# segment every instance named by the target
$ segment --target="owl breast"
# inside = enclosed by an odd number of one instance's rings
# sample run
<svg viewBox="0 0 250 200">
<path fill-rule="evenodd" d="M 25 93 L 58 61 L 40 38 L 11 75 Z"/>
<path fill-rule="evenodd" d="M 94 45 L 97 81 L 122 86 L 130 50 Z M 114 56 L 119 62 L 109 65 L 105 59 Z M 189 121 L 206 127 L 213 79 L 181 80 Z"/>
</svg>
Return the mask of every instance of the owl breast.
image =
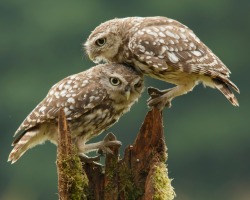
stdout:
<svg viewBox="0 0 250 200">
<path fill-rule="evenodd" d="M 91 110 L 84 114 L 80 117 L 72 121 L 69 125 L 72 132 L 73 138 L 80 137 L 84 138 L 86 142 L 87 141 L 93 137 L 95 137 L 110 127 L 119 120 L 120 116 L 122 115 L 125 110 L 126 109 L 115 110 L 113 106 L 109 103 L 105 105 L 103 104 L 102 104 L 96 107 L 95 109 Z"/>
</svg>

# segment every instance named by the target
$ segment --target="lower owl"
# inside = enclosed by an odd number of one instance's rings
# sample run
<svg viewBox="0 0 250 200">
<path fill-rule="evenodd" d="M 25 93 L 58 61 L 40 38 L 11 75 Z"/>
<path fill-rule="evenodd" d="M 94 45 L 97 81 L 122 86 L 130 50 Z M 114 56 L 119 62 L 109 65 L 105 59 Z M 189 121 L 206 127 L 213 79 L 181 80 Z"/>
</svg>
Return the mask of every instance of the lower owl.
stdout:
<svg viewBox="0 0 250 200">
<path fill-rule="evenodd" d="M 167 90 L 159 91 L 158 89 L 150 88 L 149 93 L 151 97 L 148 103 L 149 106 L 157 106 L 157 108 L 162 109 L 166 106 L 170 107 L 172 99 L 176 97 L 184 94 L 192 90 L 200 82 L 207 86 L 218 89 L 235 107 L 239 105 L 237 99 L 231 89 L 239 93 L 237 86 L 229 79 L 230 71 L 218 57 L 196 36 L 192 30 L 178 21 L 165 17 L 155 16 L 157 17 L 136 17 L 118 18 L 107 21 L 96 27 L 91 33 L 84 45 L 85 49 L 91 60 L 97 63 L 103 61 L 113 63 L 125 63 L 131 65 L 139 71 L 154 78 L 174 84 L 176 86 Z"/>
<path fill-rule="evenodd" d="M 114 141 L 110 144 L 104 140 L 100 142 L 90 144 L 86 144 L 90 139 L 100 134 L 118 121 L 123 114 L 130 110 L 131 106 L 138 100 L 143 90 L 143 76 L 138 72 L 127 66 L 116 64 L 106 64 L 102 65 L 98 65 L 78 74 L 72 75 L 62 80 L 53 86 L 49 91 L 47 95 L 26 118 L 17 130 L 14 136 L 23 131 L 13 142 L 14 147 L 9 156 L 8 161 L 15 162 L 29 149 L 48 140 L 57 145 L 58 125 L 58 114 L 60 109 L 64 110 L 73 139 L 80 155 L 85 155 L 85 153 L 99 149 L 106 151 L 109 150 L 108 145 L 115 144 Z M 119 144 L 121 142 L 115 141 Z"/>
</svg>

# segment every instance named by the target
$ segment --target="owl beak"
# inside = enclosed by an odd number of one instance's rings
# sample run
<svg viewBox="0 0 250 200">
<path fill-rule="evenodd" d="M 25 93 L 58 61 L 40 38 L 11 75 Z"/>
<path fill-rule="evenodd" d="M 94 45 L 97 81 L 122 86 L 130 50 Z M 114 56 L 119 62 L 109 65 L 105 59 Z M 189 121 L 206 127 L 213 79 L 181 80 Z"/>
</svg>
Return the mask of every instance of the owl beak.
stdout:
<svg viewBox="0 0 250 200">
<path fill-rule="evenodd" d="M 90 60 L 93 60 L 93 56 L 89 53 L 88 52 L 88 56 Z"/>
<path fill-rule="evenodd" d="M 131 92 L 131 88 L 128 86 L 126 86 L 125 89 L 125 96 L 127 100 L 129 100 Z"/>
<path fill-rule="evenodd" d="M 95 58 L 93 54 L 89 53 L 88 54 L 89 59 L 95 63 L 97 63 L 97 59 L 96 61 Z"/>
<path fill-rule="evenodd" d="M 125 92 L 126 99 L 129 100 L 130 96 L 130 91 L 126 91 L 128 92 Z"/>
</svg>

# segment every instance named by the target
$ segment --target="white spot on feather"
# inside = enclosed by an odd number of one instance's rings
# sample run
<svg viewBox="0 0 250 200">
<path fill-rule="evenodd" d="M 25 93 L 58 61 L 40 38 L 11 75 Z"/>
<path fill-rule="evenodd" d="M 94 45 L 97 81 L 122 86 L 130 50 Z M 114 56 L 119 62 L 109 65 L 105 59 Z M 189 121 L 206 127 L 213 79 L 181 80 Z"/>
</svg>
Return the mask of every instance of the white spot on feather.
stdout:
<svg viewBox="0 0 250 200">
<path fill-rule="evenodd" d="M 75 99 L 71 97 L 72 98 L 70 98 L 66 101 L 69 103 L 75 104 Z"/>
<path fill-rule="evenodd" d="M 138 34 L 140 35 L 144 35 L 144 31 L 139 31 Z"/>
<path fill-rule="evenodd" d="M 72 87 L 68 84 L 66 84 L 65 86 L 64 84 L 64 89 L 68 89 Z"/>
<path fill-rule="evenodd" d="M 166 36 L 163 32 L 159 32 L 159 36 L 162 37 L 166 37 Z M 164 28 L 164 30 L 165 30 L 165 29 Z"/>
<path fill-rule="evenodd" d="M 168 50 L 167 47 L 163 46 L 162 46 L 160 54 L 161 56 L 163 54 Z"/>
<path fill-rule="evenodd" d="M 180 28 L 180 31 L 183 33 L 185 33 L 186 30 L 184 28 Z"/>
<path fill-rule="evenodd" d="M 61 97 L 64 97 L 66 95 L 67 91 L 66 90 L 62 90 L 60 93 Z"/>
<path fill-rule="evenodd" d="M 172 40 L 169 40 L 169 41 L 172 45 L 176 43 Z"/>
<path fill-rule="evenodd" d="M 39 110 L 39 112 L 44 112 L 44 111 L 46 108 L 46 106 L 42 106 Z"/>
<path fill-rule="evenodd" d="M 138 45 L 139 51 L 143 53 L 145 52 L 145 47 L 141 45 Z"/>
<path fill-rule="evenodd" d="M 72 82 L 72 80 L 68 80 L 67 83 L 67 84 L 71 84 Z"/>
<path fill-rule="evenodd" d="M 58 88 L 60 89 L 58 90 L 62 90 L 62 89 L 64 85 L 64 83 L 63 83 L 61 84 L 60 84 Z"/>
<path fill-rule="evenodd" d="M 182 33 L 180 33 L 180 37 L 183 39 L 187 39 L 186 35 Z"/>
<path fill-rule="evenodd" d="M 173 63 L 177 63 L 179 60 L 177 56 L 176 57 L 175 53 L 171 52 L 167 52 L 169 60 Z"/>
<path fill-rule="evenodd" d="M 167 29 L 164 27 L 160 27 L 161 32 L 162 31 L 165 31 Z"/>
<path fill-rule="evenodd" d="M 66 107 L 62 110 L 64 110 L 66 116 L 72 113 L 71 112 L 67 107 Z"/>
<path fill-rule="evenodd" d="M 89 82 L 88 80 L 85 80 L 81 83 L 86 84 L 90 83 Z"/>
<path fill-rule="evenodd" d="M 192 52 L 195 56 L 199 56 L 198 57 L 202 55 L 200 51 L 192 51 Z"/>
<path fill-rule="evenodd" d="M 195 48 L 195 44 L 192 42 L 189 45 L 190 48 Z M 190 49 L 191 50 L 191 49 Z"/>
<path fill-rule="evenodd" d="M 73 75 L 71 76 L 70 77 L 71 80 L 75 79 L 76 75 Z"/>
<path fill-rule="evenodd" d="M 146 51 L 145 54 L 145 55 L 149 55 L 153 56 L 154 54 L 152 51 L 148 52 L 150 51 Z"/>
<path fill-rule="evenodd" d="M 162 39 L 160 39 L 159 42 L 163 44 L 165 44 L 165 41 Z"/>
<path fill-rule="evenodd" d="M 55 97 L 58 98 L 59 98 L 59 92 L 55 92 Z"/>
<path fill-rule="evenodd" d="M 166 33 L 168 36 L 176 39 L 180 39 L 180 37 L 178 35 L 171 32 L 167 30 Z"/>
</svg>

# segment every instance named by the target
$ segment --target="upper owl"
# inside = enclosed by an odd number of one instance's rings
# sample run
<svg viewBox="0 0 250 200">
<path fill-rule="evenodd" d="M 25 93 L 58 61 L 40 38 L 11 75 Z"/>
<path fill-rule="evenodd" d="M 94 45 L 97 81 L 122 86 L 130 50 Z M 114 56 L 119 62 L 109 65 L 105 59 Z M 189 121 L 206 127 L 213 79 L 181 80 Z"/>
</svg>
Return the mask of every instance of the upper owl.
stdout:
<svg viewBox="0 0 250 200">
<path fill-rule="evenodd" d="M 229 86 L 238 92 L 240 92 L 236 85 L 229 80 L 230 71 L 214 53 L 186 26 L 175 20 L 164 17 L 127 17 L 129 18 L 114 19 L 103 23 L 95 28 L 84 45 L 87 53 L 93 61 L 98 63 L 102 61 L 106 62 L 127 63 L 143 73 L 158 79 L 169 82 L 178 86 L 164 92 L 153 90 L 151 97 L 156 99 L 150 100 L 151 105 L 156 104 L 163 100 L 161 107 L 169 103 L 175 97 L 191 91 L 198 82 L 202 82 L 205 85 L 219 89 L 233 105 L 238 106 L 237 99 L 231 91 Z"/>
</svg>

